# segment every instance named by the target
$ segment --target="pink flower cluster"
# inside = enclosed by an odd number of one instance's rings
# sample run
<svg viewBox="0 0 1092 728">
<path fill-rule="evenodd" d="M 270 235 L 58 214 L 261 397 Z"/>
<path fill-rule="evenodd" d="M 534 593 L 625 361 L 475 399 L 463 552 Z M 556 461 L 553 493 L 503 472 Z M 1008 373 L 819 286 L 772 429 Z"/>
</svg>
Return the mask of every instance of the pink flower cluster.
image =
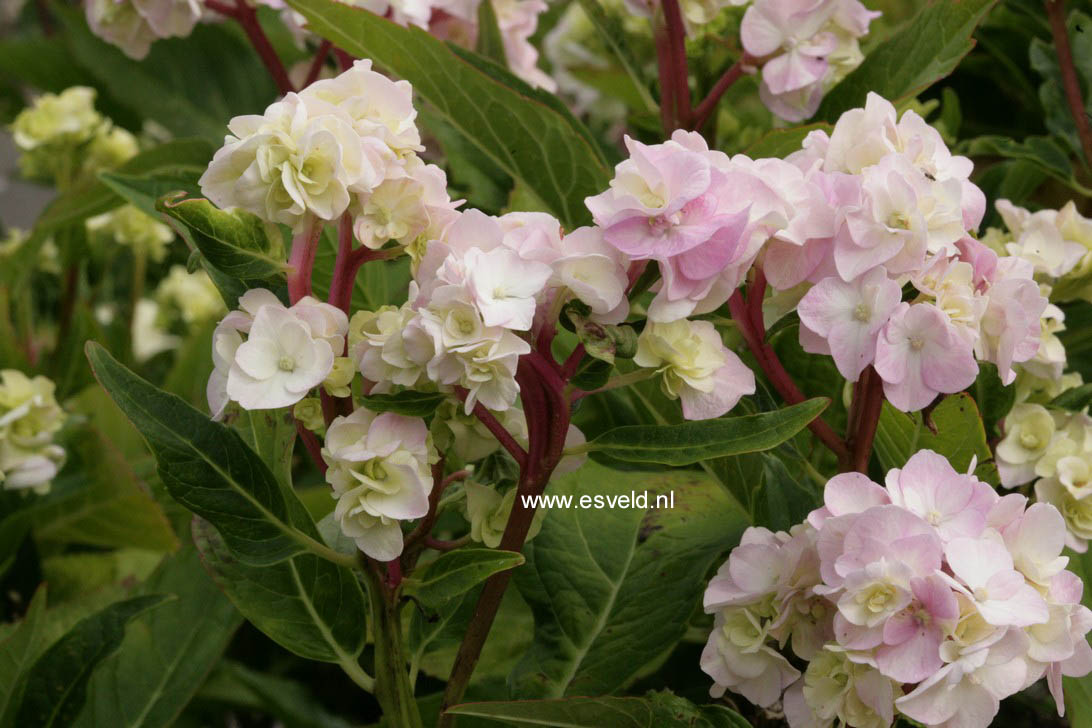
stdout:
<svg viewBox="0 0 1092 728">
<path fill-rule="evenodd" d="M 789 121 L 803 121 L 815 113 L 825 93 L 864 60 L 857 41 L 868 33 L 869 24 L 882 13 L 867 10 L 858 0 L 756 0 L 745 12 L 741 26 L 741 42 L 748 56 L 757 59 L 762 71 L 760 96 L 765 105 L 778 116 Z"/>
<path fill-rule="evenodd" d="M 958 474 L 941 455 L 921 450 L 901 469 L 889 471 L 884 488 L 858 473 L 840 474 L 827 482 L 824 505 L 787 533 L 751 527 L 711 582 L 703 598 L 706 611 L 716 615 L 714 628 L 702 656 L 702 669 L 714 679 L 713 696 L 730 690 L 763 707 L 781 700 L 791 728 L 891 725 L 897 712 L 931 727 L 986 728 L 999 710 L 999 702 L 1045 676 L 1060 713 L 1064 712 L 1062 676 L 1082 676 L 1092 671 L 1092 651 L 1085 637 L 1092 627 L 1092 611 L 1081 605 L 1083 585 L 1079 577 L 1065 569 L 1063 518 L 1054 507 L 1013 494 L 1002 497 L 974 476 Z M 781 652 L 786 646 L 807 665 L 802 675 Z"/>
<path fill-rule="evenodd" d="M 667 321 L 711 311 L 723 304 L 757 262 L 775 289 L 809 288 L 798 304 L 801 345 L 809 352 L 831 355 L 845 379 L 853 382 L 872 364 L 882 379 L 887 400 L 905 412 L 924 408 L 940 393 L 960 392 L 976 379 L 979 360 L 995 362 L 1006 384 L 1014 378 L 1013 364 L 1034 358 L 1040 343 L 1040 317 L 1048 304 L 1033 277 L 1033 266 L 1021 257 L 998 255 L 969 234 L 980 224 L 985 208 L 984 194 L 970 181 L 971 161 L 951 154 L 938 132 L 911 110 L 898 117 L 892 104 L 872 93 L 865 108 L 845 112 L 831 133 L 812 131 L 801 150 L 785 160 L 732 157 L 708 148 L 699 134 L 678 131 L 664 144 L 646 145 L 627 138 L 630 158 L 620 163 L 608 190 L 585 201 L 607 242 L 635 260 L 657 260 L 663 279 L 648 314 L 653 321 Z"/>
</svg>

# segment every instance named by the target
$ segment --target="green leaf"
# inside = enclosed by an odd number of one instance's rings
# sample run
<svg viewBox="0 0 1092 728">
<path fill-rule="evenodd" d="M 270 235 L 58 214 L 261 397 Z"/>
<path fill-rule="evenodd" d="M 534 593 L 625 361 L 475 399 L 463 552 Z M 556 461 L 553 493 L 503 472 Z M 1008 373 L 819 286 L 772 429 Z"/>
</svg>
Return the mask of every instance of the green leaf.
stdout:
<svg viewBox="0 0 1092 728">
<path fill-rule="evenodd" d="M 178 139 L 143 151 L 114 170 L 114 174 L 126 177 L 157 175 L 161 177 L 199 175 L 203 172 L 214 152 L 214 148 L 209 142 L 199 139 Z M 43 212 L 36 223 L 35 232 L 46 236 L 64 226 L 79 222 L 89 217 L 107 212 L 123 203 L 123 199 L 101 180 L 95 179 L 58 196 Z"/>
<path fill-rule="evenodd" d="M 965 392 L 943 398 L 925 420 L 921 412 L 903 413 L 885 402 L 881 414 L 875 439 L 874 449 L 884 471 L 902 467 L 915 452 L 925 449 L 932 450 L 946 457 L 957 472 L 966 472 L 974 457 L 980 466 L 992 459 L 982 419 L 974 400 Z"/>
<path fill-rule="evenodd" d="M 74 440 L 73 452 L 82 467 L 79 476 L 82 486 L 72 497 L 41 508 L 34 515 L 35 533 L 38 540 L 59 543 L 77 543 L 108 548 L 134 547 L 157 551 L 170 551 L 178 548 L 178 540 L 163 510 L 151 495 L 147 486 L 134 471 L 126 456 L 106 432 L 92 424 Z M 80 397 L 80 406 L 85 407 L 96 400 L 103 404 L 105 397 L 99 390 L 97 397 L 89 392 Z"/>
<path fill-rule="evenodd" d="M 173 723 L 219 659 L 241 621 L 238 612 L 204 571 L 196 549 L 190 546 L 168 557 L 142 586 L 143 593 L 172 593 L 179 598 L 138 618 L 128 629 L 119 651 L 103 662 L 88 684 L 88 701 L 73 728 L 108 726 L 112 728 L 165 728 Z"/>
<path fill-rule="evenodd" d="M 594 0 L 579 0 L 581 7 L 606 47 L 614 54 L 627 75 L 645 111 L 659 113 L 659 108 L 643 79 L 639 64 L 625 41 L 625 32 L 620 16 L 607 14 L 601 5 Z"/>
<path fill-rule="evenodd" d="M 287 728 L 351 728 L 351 724 L 332 714 L 312 695 L 304 685 L 297 681 L 259 672 L 232 660 L 223 660 L 216 667 L 206 683 L 201 688 L 197 698 L 242 707 L 278 718 Z"/>
<path fill-rule="evenodd" d="M 411 83 L 419 96 L 435 107 L 435 112 L 513 178 L 530 188 L 570 230 L 591 220 L 583 199 L 604 190 L 611 174 L 596 141 L 555 96 L 534 89 L 505 70 L 475 54 L 444 43 L 415 27 L 404 28 L 369 12 L 329 0 L 290 0 L 291 6 L 307 17 L 309 28 L 355 56 L 373 59 L 377 64 Z"/>
<path fill-rule="evenodd" d="M 521 553 L 485 548 L 461 548 L 441 555 L 436 560 L 423 567 L 419 576 L 415 575 L 405 580 L 404 594 L 415 599 L 426 607 L 436 607 L 468 591 L 492 575 L 522 565 L 525 560 Z"/>
<path fill-rule="evenodd" d="M 689 617 L 698 607 L 708 570 L 718 556 L 736 544 L 748 520 L 724 489 L 714 480 L 698 472 L 676 471 L 657 473 L 621 472 L 590 463 L 550 484 L 549 495 L 587 497 L 592 507 L 558 507 L 549 511 L 540 533 L 523 549 L 528 563 L 515 571 L 514 581 L 536 616 L 534 642 L 510 677 L 513 694 L 522 698 L 611 693 L 627 685 L 648 665 L 669 652 L 684 634 Z M 645 494 L 633 507 L 611 507 L 608 499 Z M 596 508 L 594 498 L 603 498 Z"/>
<path fill-rule="evenodd" d="M 766 453 L 761 455 L 763 467 L 762 486 L 757 495 L 754 521 L 774 531 L 787 531 L 794 525 L 803 521 L 811 511 L 822 505 L 818 492 L 802 483 L 790 473 L 784 457 Z"/>
<path fill-rule="evenodd" d="M 195 168 L 174 169 L 157 170 L 141 175 L 135 175 L 104 171 L 98 174 L 99 179 L 125 201 L 136 206 L 150 216 L 158 220 L 163 218 L 157 207 L 157 200 L 167 194 L 183 194 L 201 196 L 198 181 L 201 171 Z"/>
<path fill-rule="evenodd" d="M 665 691 L 650 693 L 644 697 L 574 697 L 563 699 L 507 701 L 470 703 L 453 706 L 446 711 L 451 714 L 484 718 L 516 726 L 549 726 L 553 728 L 693 728 L 750 728 L 750 724 L 739 714 L 723 706 L 715 705 L 699 707 L 682 698 Z"/>
<path fill-rule="evenodd" d="M 1045 114 L 1044 122 L 1051 133 L 1065 140 L 1071 149 L 1081 156 L 1081 146 L 1075 122 L 1064 91 L 1064 84 L 1058 61 L 1058 54 L 1053 42 L 1048 42 L 1040 38 L 1033 38 L 1028 56 L 1031 66 L 1044 80 L 1039 89 L 1039 99 Z M 1067 26 L 1074 67 L 1085 90 L 1085 114 L 1092 112 L 1092 103 L 1087 94 L 1092 74 L 1092 39 L 1087 31 L 1092 25 L 1092 19 L 1084 12 L 1076 9 L 1069 14 Z"/>
<path fill-rule="evenodd" d="M 491 0 L 482 0 L 479 5 L 477 13 L 478 27 L 478 36 L 475 48 L 476 52 L 506 68 L 508 67 L 503 40 L 498 24 L 497 17 Z"/>
<path fill-rule="evenodd" d="M 1092 383 L 1090 383 L 1065 391 L 1053 399 L 1049 404 L 1052 406 L 1072 411 L 1080 411 L 1092 405 Z"/>
<path fill-rule="evenodd" d="M 47 598 L 46 585 L 42 584 L 37 590 L 23 618 L 8 636 L 0 642 L 0 726 L 8 726 L 22 695 L 23 681 L 27 669 L 36 659 L 43 649 L 41 631 Z"/>
<path fill-rule="evenodd" d="M 974 387 L 975 400 L 982 414 L 984 426 L 988 436 L 1000 436 L 998 424 L 1010 411 L 1015 401 L 1016 390 L 1014 386 L 1007 386 L 1002 383 L 996 365 L 986 362 L 980 362 L 980 372 Z"/>
<path fill-rule="evenodd" d="M 156 209 L 187 226 L 192 233 L 194 243 L 212 266 L 235 278 L 265 279 L 284 274 L 286 265 L 282 239 L 271 236 L 265 223 L 254 214 L 240 210 L 228 211 L 221 210 L 205 199 L 167 199 L 159 199 Z"/>
<path fill-rule="evenodd" d="M 368 395 L 360 398 L 363 406 L 375 413 L 390 412 L 410 417 L 427 417 L 433 414 L 440 405 L 447 399 L 448 394 L 407 390 L 394 394 L 384 394 Z"/>
<path fill-rule="evenodd" d="M 255 565 L 272 564 L 306 550 L 343 562 L 350 560 L 324 546 L 312 520 L 294 493 L 282 487 L 260 457 L 246 446 L 239 434 L 226 425 L 213 421 L 172 394 L 165 393 L 123 367 L 98 344 L 88 343 L 87 354 L 97 379 L 138 429 L 156 455 L 159 472 L 172 497 L 187 508 L 214 523 L 237 558 Z"/>
<path fill-rule="evenodd" d="M 898 31 L 869 53 L 861 65 L 853 71 L 826 95 L 815 118 L 833 122 L 845 111 L 864 106 L 867 94 L 872 91 L 894 103 L 915 96 L 952 72 L 963 58 L 974 47 L 973 32 L 998 0 L 939 0 L 925 6 Z"/>
<path fill-rule="evenodd" d="M 143 595 L 115 603 L 76 624 L 69 632 L 41 655 L 34 664 L 27 675 L 22 702 L 16 714 L 15 724 L 21 728 L 67 728 L 77 716 L 85 701 L 87 685 L 96 667 L 121 646 L 127 624 L 138 615 L 165 602 L 169 597 L 165 595 Z"/>
<path fill-rule="evenodd" d="M 1040 171 L 1078 191 L 1087 194 L 1087 189 L 1077 181 L 1070 159 L 1070 154 L 1053 137 L 1039 136 L 1029 136 L 1020 141 L 1000 136 L 981 136 L 960 144 L 958 148 L 960 152 L 974 157 L 991 156 L 1000 156 L 1007 159 L 1026 162 L 1031 164 Z"/>
<path fill-rule="evenodd" d="M 245 442 L 262 460 L 275 476 L 283 489 L 288 490 L 292 489 L 292 457 L 297 434 L 296 423 L 290 407 L 276 410 L 240 410 L 234 418 L 232 423 L 241 433 Z"/>
<path fill-rule="evenodd" d="M 744 151 L 746 155 L 756 159 L 767 157 L 783 158 L 794 152 L 801 150 L 803 141 L 810 132 L 818 130 L 829 133 L 832 129 L 831 125 L 826 123 L 816 123 L 792 128 L 772 130 L 747 147 Z"/>
<path fill-rule="evenodd" d="M 304 658 L 340 664 L 351 669 L 365 644 L 367 607 L 363 593 L 352 571 L 309 554 L 302 554 L 265 567 L 250 566 L 236 560 L 217 531 L 207 521 L 195 519 L 193 527 L 194 541 L 208 570 L 239 611 L 256 627 L 283 647 Z"/>
<path fill-rule="evenodd" d="M 709 459 L 771 449 L 795 435 L 821 414 L 831 401 L 825 398 L 817 398 L 776 411 L 752 415 L 682 423 L 677 425 L 649 426 L 626 426 L 607 431 L 586 444 L 581 450 L 602 453 L 618 460 L 683 466 Z"/>
<path fill-rule="evenodd" d="M 131 60 L 117 48 L 93 35 L 77 7 L 70 10 L 54 3 L 53 9 L 61 21 L 72 52 L 78 62 L 94 76 L 113 98 L 144 118 L 155 121 L 176 136 L 200 136 L 220 144 L 223 139 L 228 119 L 241 114 L 258 113 L 276 98 L 277 91 L 259 58 L 243 35 L 227 24 L 198 24 L 187 37 L 159 39 L 153 45 L 147 57 L 140 61 Z"/>
</svg>

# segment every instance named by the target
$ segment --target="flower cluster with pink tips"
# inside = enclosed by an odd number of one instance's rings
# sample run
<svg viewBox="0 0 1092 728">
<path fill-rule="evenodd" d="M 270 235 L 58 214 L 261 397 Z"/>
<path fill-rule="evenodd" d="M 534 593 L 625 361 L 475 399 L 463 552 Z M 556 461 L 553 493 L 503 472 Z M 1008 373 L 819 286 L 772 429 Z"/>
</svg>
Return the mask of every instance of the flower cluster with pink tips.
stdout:
<svg viewBox="0 0 1092 728">
<path fill-rule="evenodd" d="M 999 255 L 971 236 L 985 213 L 985 195 L 969 180 L 971 161 L 952 154 L 937 131 L 911 110 L 899 117 L 891 103 L 872 93 L 865 108 L 845 112 L 831 133 L 812 131 L 800 151 L 783 160 L 729 156 L 708 148 L 699 134 L 677 131 L 668 142 L 649 146 L 627 139 L 631 157 L 619 164 L 609 190 L 586 201 L 607 242 L 634 260 L 656 260 L 663 280 L 648 311 L 651 321 L 667 321 L 709 312 L 722 305 L 756 265 L 775 288 L 799 290 L 800 343 L 807 352 L 831 355 L 841 374 L 852 383 L 871 365 L 882 379 L 886 398 L 904 412 L 925 408 L 939 394 L 959 392 L 975 381 L 981 360 L 996 364 L 1006 385 L 1016 376 L 1012 365 L 1035 357 L 1040 345 L 1040 318 L 1047 305 L 1026 258 Z"/>
<path fill-rule="evenodd" d="M 1092 629 L 1092 612 L 1081 604 L 1083 585 L 1062 554 L 1065 532 L 1062 515 L 1048 503 L 1030 505 L 1022 495 L 999 496 L 988 484 L 956 472 L 944 457 L 928 450 L 916 453 L 901 469 L 890 470 L 882 487 L 859 473 L 840 474 L 826 484 L 823 506 L 786 534 L 752 526 L 710 583 L 703 599 L 706 611 L 715 615 L 715 625 L 702 656 L 702 669 L 714 679 L 713 696 L 730 690 L 763 707 L 781 700 L 791 728 L 890 726 L 898 713 L 928 726 L 986 728 L 997 713 L 1000 701 L 1045 677 L 1060 713 L 1064 712 L 1062 676 L 1082 676 L 1092 671 L 1092 650 L 1084 636 Z"/>
</svg>

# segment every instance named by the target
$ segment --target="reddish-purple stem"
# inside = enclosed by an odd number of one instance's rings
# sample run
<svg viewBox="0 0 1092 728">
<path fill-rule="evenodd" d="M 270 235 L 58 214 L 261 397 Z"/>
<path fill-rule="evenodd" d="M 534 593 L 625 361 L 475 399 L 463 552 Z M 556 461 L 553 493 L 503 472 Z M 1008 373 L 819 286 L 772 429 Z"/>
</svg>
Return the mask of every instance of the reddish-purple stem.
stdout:
<svg viewBox="0 0 1092 728">
<path fill-rule="evenodd" d="M 251 6 L 244 0 L 235 0 L 235 6 L 217 0 L 205 0 L 206 7 L 235 20 L 241 26 L 282 95 L 295 90 L 286 70 L 260 24 L 258 18 L 256 8 Z"/>
<path fill-rule="evenodd" d="M 736 290 L 729 300 L 729 308 L 733 319 L 737 324 L 745 341 L 763 371 L 773 386 L 788 404 L 798 404 L 806 399 L 765 339 L 765 331 L 761 321 L 760 303 L 757 323 L 752 308 L 744 298 L 741 290 Z M 816 417 L 808 426 L 819 440 L 843 462 L 848 461 L 849 451 L 845 443 L 822 418 Z M 759 287 L 764 288 L 764 278 Z"/>
<path fill-rule="evenodd" d="M 1064 0 L 1045 0 L 1045 5 L 1050 24 L 1067 102 L 1078 133 L 1086 163 L 1092 166 L 1092 133 L 1083 98 L 1078 72 L 1075 66 L 1066 22 Z"/>
<path fill-rule="evenodd" d="M 700 130 L 711 116 L 722 96 L 744 73 L 745 58 L 737 61 L 721 76 L 705 98 L 700 102 L 691 115 L 689 127 L 694 130 Z"/>
<path fill-rule="evenodd" d="M 528 459 L 528 454 L 493 414 L 480 403 L 476 401 L 472 412 L 489 430 L 505 449 L 510 453 L 522 470 L 527 467 Z M 465 402 L 468 395 L 467 389 L 456 386 L 455 392 L 460 401 Z"/>
<path fill-rule="evenodd" d="M 306 296 L 311 295 L 311 276 L 319 239 L 322 233 L 323 221 L 316 218 L 309 223 L 307 228 L 299 233 L 294 237 L 288 263 L 287 281 L 290 303 L 294 304 Z"/>
<path fill-rule="evenodd" d="M 307 450 L 309 455 L 323 475 L 327 469 L 327 465 L 321 454 L 321 446 L 315 433 L 308 429 L 297 419 L 296 424 L 297 431 Z"/>
<path fill-rule="evenodd" d="M 303 89 L 316 81 L 320 74 L 332 47 L 331 41 L 324 39 L 317 50 L 310 66 L 306 77 L 303 84 Z"/>
<path fill-rule="evenodd" d="M 673 95 L 675 104 L 674 127 L 665 129 L 665 134 L 669 134 L 677 128 L 688 128 L 691 111 L 691 102 L 689 86 L 689 77 L 685 41 L 686 32 L 678 0 L 662 0 L 663 11 L 669 46 L 671 82 L 674 88 Z"/>
</svg>

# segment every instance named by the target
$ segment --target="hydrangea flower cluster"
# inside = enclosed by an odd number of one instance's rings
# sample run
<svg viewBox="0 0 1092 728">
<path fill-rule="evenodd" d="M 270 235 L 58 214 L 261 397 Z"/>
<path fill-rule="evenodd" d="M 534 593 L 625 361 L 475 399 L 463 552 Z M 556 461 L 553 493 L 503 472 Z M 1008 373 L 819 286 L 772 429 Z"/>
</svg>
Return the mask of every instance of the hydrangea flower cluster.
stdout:
<svg viewBox="0 0 1092 728">
<path fill-rule="evenodd" d="M 754 0 L 744 15 L 740 30 L 741 43 L 747 54 L 761 70 L 760 98 L 773 113 L 787 121 L 798 122 L 809 118 L 816 112 L 824 94 L 864 61 L 858 41 L 868 33 L 869 24 L 882 13 L 869 10 L 857 0 Z"/>
<path fill-rule="evenodd" d="M 162 38 L 188 36 L 204 13 L 203 6 L 199 0 L 88 0 L 85 4 L 85 14 L 88 25 L 94 34 L 119 48 L 132 59 L 139 60 L 147 56 L 153 41 Z"/>
<path fill-rule="evenodd" d="M 175 233 L 170 227 L 157 220 L 131 204 L 125 204 L 113 210 L 87 219 L 85 223 L 88 232 L 92 239 L 104 240 L 130 248 L 133 254 L 158 263 L 166 257 L 168 246 L 175 238 Z"/>
<path fill-rule="evenodd" d="M 831 354 L 842 375 L 852 382 L 871 364 L 882 379 L 887 399 L 904 411 L 921 409 L 939 394 L 957 392 L 972 384 L 978 373 L 977 360 L 995 363 L 1005 384 L 1015 379 L 1014 364 L 1032 359 L 1040 348 L 1040 318 L 1047 305 L 1028 263 L 1017 256 L 999 256 L 970 235 L 984 216 L 983 192 L 970 182 L 971 161 L 951 154 L 938 133 L 912 110 L 898 118 L 892 104 L 871 93 L 865 108 L 844 113 L 831 134 L 815 131 L 789 160 L 826 193 L 832 234 L 807 240 L 801 245 L 776 240 L 765 252 L 765 271 L 772 284 L 783 290 L 807 282 L 814 284 L 799 303 L 801 345 L 809 352 Z"/>
<path fill-rule="evenodd" d="M 356 233 L 366 245 L 378 247 L 391 238 L 408 244 L 420 236 L 435 237 L 454 214 L 454 206 L 446 194 L 446 177 L 440 168 L 422 162 L 416 153 L 422 150 L 409 83 L 395 82 L 371 70 L 371 60 L 360 60 L 349 70 L 334 78 L 317 81 L 299 94 L 291 93 L 268 107 L 263 115 L 236 116 L 228 125 L 231 133 L 199 181 L 204 194 L 221 208 L 242 208 L 269 222 L 282 223 L 299 230 L 311 219 L 336 220 L 348 210 L 353 216 Z"/>
<path fill-rule="evenodd" d="M 65 450 L 54 442 L 56 433 L 64 426 L 66 415 L 55 400 L 53 382 L 42 376 L 30 378 L 18 370 L 6 369 L 0 372 L 0 487 L 11 490 L 30 489 L 40 494 L 48 492 L 51 481 L 59 471 L 66 458 Z"/>
<path fill-rule="evenodd" d="M 1092 420 L 1087 413 L 1050 409 L 1042 405 L 1025 402 L 1016 404 L 1004 420 L 1004 436 L 995 449 L 996 461 L 1003 486 L 1012 488 L 1034 482 L 1034 492 L 1038 501 L 1054 505 L 1064 518 L 1066 530 L 1066 544 L 1076 552 L 1087 552 L 1088 539 L 1092 538 Z"/>
<path fill-rule="evenodd" d="M 1079 577 L 1065 569 L 1063 516 L 1049 503 L 1031 505 L 1018 493 L 1002 497 L 974 476 L 957 473 L 941 455 L 921 450 L 900 469 L 889 471 L 883 488 L 857 472 L 838 475 L 826 484 L 823 506 L 786 534 L 752 526 L 711 582 L 704 596 L 705 611 L 715 614 L 715 625 L 702 657 L 702 668 L 714 679 L 713 696 L 732 690 L 763 707 L 781 700 L 790 726 L 890 726 L 898 713 L 928 726 L 986 727 L 996 715 L 1000 701 L 1044 677 L 1062 713 L 1062 676 L 1083 676 L 1092 670 L 1092 650 L 1084 637 L 1092 627 L 1092 612 L 1080 604 L 1083 586 Z M 787 648 L 808 665 L 802 675 L 779 650 Z"/>
<path fill-rule="evenodd" d="M 45 93 L 36 98 L 32 105 L 20 112 L 11 124 L 12 137 L 20 153 L 19 163 L 21 174 L 30 179 L 52 182 L 62 189 L 69 187 L 80 177 L 90 175 L 101 169 L 112 168 L 131 158 L 138 150 L 137 140 L 126 130 L 115 126 L 94 108 L 96 89 L 75 85 L 58 94 Z"/>
<path fill-rule="evenodd" d="M 288 308 L 271 292 L 264 289 L 252 289 L 239 298 L 240 309 L 231 312 L 219 322 L 213 334 L 213 370 L 206 387 L 210 411 L 215 419 L 222 418 L 230 401 L 236 402 L 244 409 L 272 409 L 294 405 L 327 379 L 335 370 L 335 363 L 344 350 L 348 326 L 347 316 L 338 308 L 308 296 Z"/>
<path fill-rule="evenodd" d="M 327 431 L 322 456 L 328 466 L 326 477 L 337 500 L 334 516 L 344 534 L 355 541 L 360 550 L 375 559 L 389 561 L 398 557 L 403 547 L 403 536 L 399 521 L 423 517 L 428 511 L 428 497 L 434 483 L 429 465 L 437 460 L 424 420 L 390 413 L 376 414 L 359 407 L 351 415 L 334 418 Z"/>
</svg>

